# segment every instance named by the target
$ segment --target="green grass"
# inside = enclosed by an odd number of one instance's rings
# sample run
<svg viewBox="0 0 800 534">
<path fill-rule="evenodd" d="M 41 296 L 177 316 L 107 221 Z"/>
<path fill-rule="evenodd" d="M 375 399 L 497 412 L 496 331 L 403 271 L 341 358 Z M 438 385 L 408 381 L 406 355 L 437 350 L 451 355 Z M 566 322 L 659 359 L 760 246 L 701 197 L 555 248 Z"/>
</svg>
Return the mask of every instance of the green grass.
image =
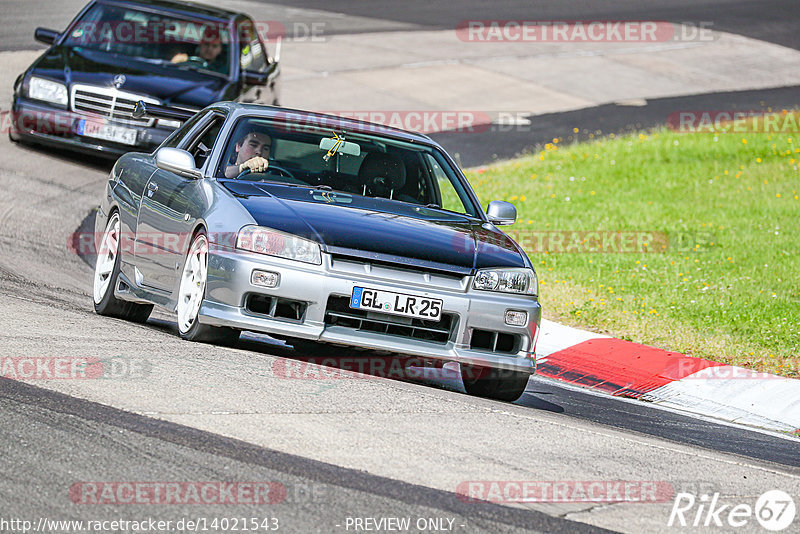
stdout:
<svg viewBox="0 0 800 534">
<path fill-rule="evenodd" d="M 794 377 L 800 376 L 800 135 L 755 133 L 743 134 L 679 133 L 666 130 L 563 146 L 555 140 L 539 153 L 466 173 L 484 204 L 497 198 L 517 204 L 519 221 L 509 229 L 528 251 L 540 278 L 540 298 L 547 318 L 708 359 Z M 564 252 L 552 242 L 553 231 L 640 232 L 654 237 L 640 252 L 589 252 L 585 243 L 576 242 L 572 252 Z M 567 233 L 566 243 L 587 235 Z M 536 235 L 548 238 L 535 251 Z"/>
</svg>

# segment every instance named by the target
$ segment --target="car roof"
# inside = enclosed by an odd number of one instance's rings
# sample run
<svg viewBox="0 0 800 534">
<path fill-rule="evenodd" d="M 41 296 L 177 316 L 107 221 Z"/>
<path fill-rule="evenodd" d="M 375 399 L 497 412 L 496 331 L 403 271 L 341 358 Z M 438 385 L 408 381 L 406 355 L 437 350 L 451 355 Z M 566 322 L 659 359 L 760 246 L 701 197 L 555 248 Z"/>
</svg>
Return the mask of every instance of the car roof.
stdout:
<svg viewBox="0 0 800 534">
<path fill-rule="evenodd" d="M 122 5 L 133 7 L 143 7 L 176 13 L 189 13 L 196 15 L 223 20 L 228 20 L 240 15 L 242 15 L 242 13 L 200 3 L 176 0 L 96 0 L 96 3 Z"/>
<path fill-rule="evenodd" d="M 426 135 L 384 125 L 340 116 L 288 108 L 259 104 L 247 104 L 232 102 L 220 102 L 213 105 L 213 107 L 224 108 L 238 118 L 242 115 L 276 119 L 288 119 L 313 126 L 321 126 L 348 131 L 354 133 L 374 134 L 410 142 L 415 142 L 427 145 L 440 146 Z"/>
</svg>

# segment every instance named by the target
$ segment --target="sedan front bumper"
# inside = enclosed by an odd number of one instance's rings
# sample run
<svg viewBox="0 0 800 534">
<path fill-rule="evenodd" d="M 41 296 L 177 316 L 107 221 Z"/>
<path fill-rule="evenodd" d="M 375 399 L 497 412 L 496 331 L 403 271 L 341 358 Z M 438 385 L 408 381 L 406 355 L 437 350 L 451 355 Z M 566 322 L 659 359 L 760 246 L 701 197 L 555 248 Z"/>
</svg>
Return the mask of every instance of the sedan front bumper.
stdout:
<svg viewBox="0 0 800 534">
<path fill-rule="evenodd" d="M 401 353 L 415 356 L 532 373 L 536 370 L 534 353 L 541 312 L 540 304 L 533 297 L 471 290 L 472 276 L 460 276 L 403 268 L 397 268 L 361 260 L 323 254 L 323 264 L 318 266 L 246 252 L 212 244 L 209 257 L 206 298 L 200 310 L 200 323 L 344 345 Z M 342 302 L 348 301 L 355 286 L 441 299 L 443 318 L 438 325 L 430 321 L 421 322 L 382 313 L 342 309 Z M 254 269 L 276 273 L 280 276 L 279 286 L 271 289 L 251 285 L 251 275 Z M 504 324 L 507 310 L 527 312 L 528 322 L 523 327 Z"/>
<path fill-rule="evenodd" d="M 12 138 L 38 144 L 100 155 L 108 157 L 116 157 L 127 152 L 150 152 L 162 143 L 174 130 L 165 128 L 119 123 L 123 127 L 136 130 L 136 145 L 130 145 L 78 134 L 78 121 L 83 120 L 106 122 L 110 124 L 118 124 L 101 117 L 91 116 L 52 106 L 42 102 L 16 97 L 12 106 L 11 118 Z"/>
</svg>

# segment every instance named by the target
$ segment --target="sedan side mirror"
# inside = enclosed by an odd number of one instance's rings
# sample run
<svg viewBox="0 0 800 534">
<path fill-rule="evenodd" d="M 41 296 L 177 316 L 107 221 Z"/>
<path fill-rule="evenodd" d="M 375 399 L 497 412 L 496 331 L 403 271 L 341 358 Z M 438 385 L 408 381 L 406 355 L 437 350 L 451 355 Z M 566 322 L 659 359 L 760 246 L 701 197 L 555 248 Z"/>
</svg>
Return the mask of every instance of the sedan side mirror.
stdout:
<svg viewBox="0 0 800 534">
<path fill-rule="evenodd" d="M 60 37 L 60 33 L 54 30 L 38 27 L 40 28 L 36 28 L 34 35 L 35 40 L 43 43 L 52 45 Z"/>
<path fill-rule="evenodd" d="M 491 223 L 499 226 L 502 225 L 512 225 L 516 220 L 517 214 L 515 206 L 509 202 L 501 201 L 493 201 L 489 203 L 487 210 L 487 215 Z"/>
<path fill-rule="evenodd" d="M 269 74 L 266 72 L 261 72 L 246 70 L 242 70 L 242 80 L 245 85 L 264 85 L 268 82 Z"/>
<path fill-rule="evenodd" d="M 156 152 L 155 159 L 158 168 L 175 173 L 183 177 L 197 179 L 202 177 L 201 171 L 196 168 L 195 161 L 192 155 L 187 151 L 180 149 L 169 147 L 163 147 Z"/>
</svg>

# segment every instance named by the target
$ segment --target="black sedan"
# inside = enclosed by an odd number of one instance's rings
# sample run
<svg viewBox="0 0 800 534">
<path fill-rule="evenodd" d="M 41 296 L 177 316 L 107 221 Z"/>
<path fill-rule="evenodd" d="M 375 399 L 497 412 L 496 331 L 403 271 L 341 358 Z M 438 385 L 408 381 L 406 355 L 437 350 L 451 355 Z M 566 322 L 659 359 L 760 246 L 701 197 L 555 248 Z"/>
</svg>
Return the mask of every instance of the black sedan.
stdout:
<svg viewBox="0 0 800 534">
<path fill-rule="evenodd" d="M 36 40 L 52 45 L 15 81 L 12 111 L 13 126 L 8 133 L 13 141 L 24 141 L 116 157 L 131 150 L 150 151 L 162 143 L 181 123 L 173 119 L 134 118 L 132 114 L 136 101 L 165 105 L 194 112 L 214 102 L 225 100 L 278 104 L 278 59 L 270 58 L 259 26 L 245 14 L 193 3 L 161 0 L 94 0 L 85 7 L 63 32 L 38 28 L 35 33 Z"/>
</svg>

